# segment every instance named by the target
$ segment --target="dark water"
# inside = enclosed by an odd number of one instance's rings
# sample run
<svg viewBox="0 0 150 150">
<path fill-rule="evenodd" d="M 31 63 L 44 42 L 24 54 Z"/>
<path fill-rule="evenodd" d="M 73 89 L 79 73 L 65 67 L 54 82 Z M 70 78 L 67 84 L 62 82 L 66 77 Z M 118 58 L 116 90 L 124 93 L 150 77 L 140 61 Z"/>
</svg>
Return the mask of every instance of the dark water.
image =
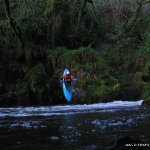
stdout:
<svg viewBox="0 0 150 150">
<path fill-rule="evenodd" d="M 129 102 L 115 101 L 115 102 L 103 104 L 83 105 L 68 105 L 64 106 L 42 107 L 28 107 L 6 108 L 0 108 L 0 150 L 28 150 L 32 149 L 39 150 L 50 150 L 61 149 L 65 150 L 69 149 L 71 150 L 75 149 L 82 150 L 109 149 L 108 148 L 113 145 L 116 139 L 124 136 L 128 136 L 142 140 L 150 143 L 150 109 L 141 107 L 142 101 L 134 102 Z"/>
</svg>

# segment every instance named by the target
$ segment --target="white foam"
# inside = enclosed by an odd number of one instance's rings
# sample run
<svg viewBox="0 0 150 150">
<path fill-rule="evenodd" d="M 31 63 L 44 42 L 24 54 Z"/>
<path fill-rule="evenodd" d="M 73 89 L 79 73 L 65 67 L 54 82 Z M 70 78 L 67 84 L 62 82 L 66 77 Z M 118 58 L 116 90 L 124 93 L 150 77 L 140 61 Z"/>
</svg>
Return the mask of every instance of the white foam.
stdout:
<svg viewBox="0 0 150 150">
<path fill-rule="evenodd" d="M 96 112 L 113 112 L 123 109 L 127 109 L 135 107 L 141 106 L 143 100 L 138 100 L 140 101 L 116 101 L 105 103 L 88 104 L 78 105 L 67 105 L 51 106 L 33 107 L 24 107 L 0 108 L 0 117 L 7 117 L 5 116 L 16 117 L 33 116 L 49 116 L 60 115 L 75 114 L 84 113 L 91 112 L 89 113 Z"/>
</svg>

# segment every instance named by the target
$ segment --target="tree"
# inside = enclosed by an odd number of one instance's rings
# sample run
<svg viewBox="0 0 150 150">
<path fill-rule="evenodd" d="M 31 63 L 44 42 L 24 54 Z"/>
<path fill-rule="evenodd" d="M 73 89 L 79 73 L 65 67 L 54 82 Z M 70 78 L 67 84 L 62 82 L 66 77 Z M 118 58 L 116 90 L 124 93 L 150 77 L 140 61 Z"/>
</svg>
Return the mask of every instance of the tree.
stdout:
<svg viewBox="0 0 150 150">
<path fill-rule="evenodd" d="M 133 31 L 133 30 L 136 26 L 139 21 L 142 9 L 144 5 L 150 3 L 150 0 L 137 0 L 137 6 L 133 15 L 129 20 L 124 30 L 119 35 L 115 36 L 110 40 L 114 42 L 115 42 L 122 38 L 123 36 L 124 38 L 124 35 L 132 31 Z"/>
<path fill-rule="evenodd" d="M 9 24 L 12 29 L 14 33 L 18 38 L 20 42 L 22 47 L 24 47 L 24 42 L 22 36 L 22 32 L 20 27 L 15 20 L 11 15 L 10 9 L 10 5 L 9 0 L 3 0 L 5 8 L 5 11 L 7 18 L 9 22 Z"/>
</svg>

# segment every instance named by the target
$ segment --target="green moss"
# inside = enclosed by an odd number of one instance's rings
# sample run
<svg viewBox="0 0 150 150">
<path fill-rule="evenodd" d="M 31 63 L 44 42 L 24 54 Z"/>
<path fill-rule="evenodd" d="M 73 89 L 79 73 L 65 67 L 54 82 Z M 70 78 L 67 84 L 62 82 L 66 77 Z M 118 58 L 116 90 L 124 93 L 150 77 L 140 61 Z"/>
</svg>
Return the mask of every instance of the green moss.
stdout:
<svg viewBox="0 0 150 150">
<path fill-rule="evenodd" d="M 68 50 L 64 48 L 59 48 L 55 49 L 50 52 L 52 57 L 51 58 L 54 66 L 53 67 L 55 70 L 54 77 L 56 78 L 58 77 L 60 73 L 62 73 L 64 68 L 69 64 L 70 64 L 72 68 L 76 68 L 79 80 L 78 82 L 78 86 L 76 87 L 79 87 L 85 91 L 87 97 L 94 99 L 97 99 L 97 102 L 99 99 L 103 100 L 107 100 L 112 99 L 117 97 L 120 90 L 120 84 L 117 78 L 112 75 L 115 73 L 111 73 L 113 67 L 109 65 L 111 64 L 112 66 L 112 61 L 115 61 L 117 64 L 119 59 L 120 61 L 119 54 L 116 57 L 116 49 L 110 49 L 95 52 L 96 51 L 89 47 L 84 47 L 86 48 L 82 48 L 74 50 Z M 111 60 L 110 61 L 110 56 L 112 56 Z M 58 59 L 60 64 L 57 63 Z M 55 54 L 51 54 L 53 53 L 55 53 Z"/>
<path fill-rule="evenodd" d="M 96 78 L 95 80 L 88 81 L 90 82 L 85 82 L 85 79 L 83 83 L 84 86 L 82 87 L 86 88 L 87 94 L 88 96 L 98 100 L 108 100 L 112 98 L 116 98 L 116 97 L 118 94 L 120 89 L 120 85 L 117 79 L 115 79 L 111 77 L 108 77 L 104 79 L 100 78 Z"/>
<path fill-rule="evenodd" d="M 25 81 L 26 81 L 29 87 L 27 88 L 30 88 L 33 93 L 38 96 L 40 96 L 45 92 L 43 91 L 47 91 L 48 86 L 46 82 L 46 75 L 44 66 L 40 63 L 39 63 L 29 70 L 25 77 Z"/>
<path fill-rule="evenodd" d="M 142 97 L 144 100 L 149 101 L 150 101 L 150 84 L 149 84 L 144 87 L 144 91 Z"/>
</svg>

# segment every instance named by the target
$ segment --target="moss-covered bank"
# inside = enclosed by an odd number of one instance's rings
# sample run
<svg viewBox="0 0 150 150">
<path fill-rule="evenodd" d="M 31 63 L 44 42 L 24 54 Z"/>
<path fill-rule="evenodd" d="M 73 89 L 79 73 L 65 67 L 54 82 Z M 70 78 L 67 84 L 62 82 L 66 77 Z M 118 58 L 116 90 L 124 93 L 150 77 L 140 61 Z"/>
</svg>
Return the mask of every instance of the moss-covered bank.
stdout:
<svg viewBox="0 0 150 150">
<path fill-rule="evenodd" d="M 3 82 L 6 84 L 1 84 L 1 90 L 4 89 L 8 90 L 8 95 L 1 97 L 1 103 L 6 104 L 8 103 L 11 104 L 29 105 L 33 104 L 44 104 L 65 103 L 61 87 L 61 85 L 58 80 L 63 71 L 67 66 L 71 67 L 72 73 L 76 71 L 79 81 L 75 84 L 73 84 L 74 90 L 74 98 L 72 103 L 85 103 L 104 102 L 116 99 L 129 100 L 143 99 L 146 101 L 150 100 L 150 79 L 149 75 L 150 71 L 150 51 L 147 49 L 143 50 L 125 50 L 127 51 L 108 45 L 110 46 L 105 45 L 105 47 L 96 50 L 89 47 L 85 47 L 74 50 L 67 50 L 66 48 L 60 47 L 56 48 L 52 50 L 47 50 L 45 56 L 45 61 L 38 61 L 34 64 L 28 64 L 20 66 L 23 78 L 11 83 Z"/>
<path fill-rule="evenodd" d="M 94 102 L 101 102 L 108 101 L 114 99 L 124 99 L 128 100 L 143 99 L 148 100 L 150 95 L 149 84 L 150 80 L 149 75 L 150 66 L 149 64 L 150 52 L 145 50 L 145 51 L 139 51 L 134 50 L 133 52 L 129 50 L 128 51 L 124 51 L 116 49 L 110 46 L 106 46 L 106 47 L 100 50 L 94 50 L 89 47 L 83 48 L 76 50 L 69 50 L 62 48 L 58 48 L 54 50 L 49 53 L 49 61 L 52 61 L 52 65 L 55 71 L 54 74 L 54 78 L 58 79 L 58 77 L 63 71 L 66 66 L 71 65 L 72 71 L 77 70 L 77 75 L 79 79 L 78 83 L 74 87 L 74 102 L 78 103 L 83 102 L 83 103 Z"/>
<path fill-rule="evenodd" d="M 131 4 L 130 1 L 119 1 L 114 3 L 110 0 L 104 1 L 80 0 L 42 0 L 31 1 L 20 3 L 20 0 L 4 0 L 0 2 L 0 105 L 11 105 L 15 104 L 20 105 L 51 104 L 66 103 L 63 96 L 61 86 L 58 81 L 60 75 L 66 66 L 71 66 L 72 72 L 76 71 L 79 79 L 78 83 L 74 85 L 74 98 L 73 103 L 83 103 L 104 102 L 116 99 L 123 99 L 128 100 L 143 99 L 148 103 L 150 99 L 150 87 L 149 83 L 150 79 L 149 75 L 150 65 L 150 33 L 150 2 L 145 0 L 138 1 Z"/>
</svg>

